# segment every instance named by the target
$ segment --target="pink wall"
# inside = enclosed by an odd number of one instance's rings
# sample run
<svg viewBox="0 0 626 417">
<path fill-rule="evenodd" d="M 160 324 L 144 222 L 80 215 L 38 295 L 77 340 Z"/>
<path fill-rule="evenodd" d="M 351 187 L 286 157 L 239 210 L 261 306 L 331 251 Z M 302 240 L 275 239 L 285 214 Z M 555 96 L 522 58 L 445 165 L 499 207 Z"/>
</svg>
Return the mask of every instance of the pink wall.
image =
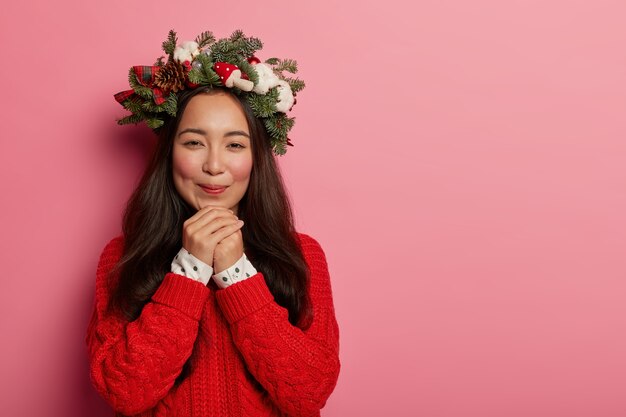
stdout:
<svg viewBox="0 0 626 417">
<path fill-rule="evenodd" d="M 324 416 L 532 417 L 625 416 L 626 410 L 626 119 L 625 3 L 620 0 L 441 1 L 237 2 L 236 6 L 204 1 L 100 2 L 35 0 L 3 3 L 0 24 L 3 58 L 0 66 L 3 122 L 0 162 L 3 195 L 0 251 L 5 272 L 0 293 L 2 382 L 1 411 L 6 416 L 105 416 L 111 413 L 90 386 L 83 340 L 92 302 L 96 261 L 104 244 L 119 231 L 121 210 L 142 169 L 149 137 L 145 128 L 118 128 L 113 119 L 124 114 L 111 95 L 125 88 L 128 66 L 152 63 L 169 28 L 175 28 L 184 40 L 207 28 L 224 37 L 237 27 L 265 41 L 267 55 L 298 58 L 307 85 L 296 107 L 298 122 L 292 136 L 295 145 L 281 161 L 301 229 L 319 239 L 328 256 L 341 332 L 342 373 L 336 390 L 323 411 Z"/>
</svg>

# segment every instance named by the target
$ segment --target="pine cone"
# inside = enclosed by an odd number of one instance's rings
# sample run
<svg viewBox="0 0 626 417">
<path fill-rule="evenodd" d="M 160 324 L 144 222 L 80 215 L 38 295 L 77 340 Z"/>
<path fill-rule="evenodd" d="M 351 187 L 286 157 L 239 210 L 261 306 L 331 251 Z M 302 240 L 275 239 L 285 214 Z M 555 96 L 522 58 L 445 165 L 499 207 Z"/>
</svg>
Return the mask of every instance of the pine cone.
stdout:
<svg viewBox="0 0 626 417">
<path fill-rule="evenodd" d="M 154 84 L 165 92 L 167 93 L 171 91 L 174 92 L 184 89 L 185 81 L 185 71 L 181 63 L 174 61 L 170 61 L 161 68 L 155 76 Z"/>
</svg>

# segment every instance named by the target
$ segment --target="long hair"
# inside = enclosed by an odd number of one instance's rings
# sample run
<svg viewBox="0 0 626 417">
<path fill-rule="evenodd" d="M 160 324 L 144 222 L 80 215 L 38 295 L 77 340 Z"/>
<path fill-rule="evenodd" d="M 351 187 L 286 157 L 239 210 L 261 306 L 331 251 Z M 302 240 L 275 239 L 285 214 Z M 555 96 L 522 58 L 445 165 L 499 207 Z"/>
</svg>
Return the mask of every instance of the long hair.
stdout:
<svg viewBox="0 0 626 417">
<path fill-rule="evenodd" d="M 261 120 L 257 119 L 245 99 L 225 89 L 196 88 L 179 93 L 177 115 L 167 120 L 158 132 L 158 140 L 151 159 L 137 187 L 131 196 L 124 212 L 123 221 L 124 248 L 122 256 L 113 273 L 119 273 L 119 281 L 113 293 L 109 307 L 119 309 L 129 321 L 135 321 L 170 269 L 171 260 L 182 246 L 182 230 L 184 221 L 196 212 L 183 200 L 174 186 L 172 170 L 172 150 L 174 138 L 187 103 L 197 94 L 213 94 L 218 91 L 229 94 L 238 100 L 245 114 L 250 132 L 253 162 L 248 188 L 238 205 L 238 217 L 244 221 L 242 232 L 246 255 L 258 271 L 262 272 L 269 289 L 277 303 L 288 310 L 290 323 L 304 329 L 310 325 L 312 313 L 308 291 L 309 271 L 297 241 L 290 202 L 272 152 L 268 136 Z"/>
</svg>

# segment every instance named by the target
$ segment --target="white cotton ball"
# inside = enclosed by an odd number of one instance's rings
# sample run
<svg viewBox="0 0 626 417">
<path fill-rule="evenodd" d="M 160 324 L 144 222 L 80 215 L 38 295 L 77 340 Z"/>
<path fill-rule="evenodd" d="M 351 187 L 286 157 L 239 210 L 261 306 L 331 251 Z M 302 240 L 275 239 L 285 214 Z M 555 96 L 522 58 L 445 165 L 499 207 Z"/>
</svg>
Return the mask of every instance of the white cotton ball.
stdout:
<svg viewBox="0 0 626 417">
<path fill-rule="evenodd" d="M 189 51 L 193 58 L 199 54 L 198 43 L 194 41 L 184 41 L 180 46 L 188 51 Z"/>
<path fill-rule="evenodd" d="M 290 86 L 287 82 L 283 80 L 279 80 L 279 83 L 277 87 L 279 91 L 279 100 L 276 105 L 276 110 L 280 112 L 287 113 L 293 105 L 295 100 Z"/>
<path fill-rule="evenodd" d="M 186 61 L 190 61 L 192 60 L 192 56 L 190 52 L 189 51 L 185 49 L 180 47 L 176 47 L 174 51 L 173 57 L 175 61 L 177 61 L 181 63 Z"/>
<path fill-rule="evenodd" d="M 194 41 L 185 41 L 179 45 L 175 48 L 173 56 L 175 61 L 182 62 L 189 61 L 191 62 L 193 58 L 199 54 L 198 44 Z"/>
<path fill-rule="evenodd" d="M 253 65 L 256 71 L 258 76 L 258 82 L 255 86 L 253 90 L 255 93 L 264 95 L 272 88 L 278 85 L 280 80 L 274 73 L 272 69 L 269 65 L 262 63 Z"/>
</svg>

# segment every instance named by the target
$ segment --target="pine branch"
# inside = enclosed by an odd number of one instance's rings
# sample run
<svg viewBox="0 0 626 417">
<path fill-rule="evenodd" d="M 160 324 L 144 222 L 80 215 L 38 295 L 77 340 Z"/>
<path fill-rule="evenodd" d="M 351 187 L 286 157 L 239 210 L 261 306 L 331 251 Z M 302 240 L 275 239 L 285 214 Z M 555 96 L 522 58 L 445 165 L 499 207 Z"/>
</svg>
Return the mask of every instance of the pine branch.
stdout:
<svg viewBox="0 0 626 417">
<path fill-rule="evenodd" d="M 231 35 L 229 39 L 230 42 L 237 42 L 246 37 L 245 36 L 243 32 L 244 31 L 239 30 L 235 30 Z"/>
<path fill-rule="evenodd" d="M 280 72 L 285 71 L 289 72 L 293 74 L 297 73 L 297 61 L 296 61 L 292 59 L 286 59 L 284 60 L 279 60 L 279 63 L 275 66 L 274 70 Z"/>
<path fill-rule="evenodd" d="M 153 93 L 151 88 L 145 86 L 140 84 L 134 71 L 132 66 L 129 71 L 128 79 L 130 87 L 140 96 L 145 99 L 153 99 Z"/>
<path fill-rule="evenodd" d="M 205 81 L 206 82 L 202 85 L 215 86 L 221 85 L 220 78 L 215 72 L 212 67 L 212 60 L 206 54 L 200 53 L 195 59 L 202 64 L 197 70 L 202 76 Z M 190 74 L 195 70 L 196 69 L 191 69 Z"/>
<path fill-rule="evenodd" d="M 211 31 L 205 31 L 196 37 L 195 41 L 198 45 L 199 48 L 202 48 L 215 42 L 215 38 Z"/>
<path fill-rule="evenodd" d="M 276 111 L 275 105 L 278 99 L 279 93 L 277 88 L 271 88 L 266 95 L 254 94 L 248 94 L 247 99 L 255 115 L 264 118 L 271 117 Z"/>
<path fill-rule="evenodd" d="M 121 125 L 132 124 L 136 124 L 140 123 L 143 119 L 142 115 L 138 114 L 132 114 L 128 116 L 126 116 L 117 120 L 117 124 Z"/>
<path fill-rule="evenodd" d="M 295 118 L 291 117 L 288 117 L 285 113 L 281 113 L 280 115 L 281 121 L 283 125 L 282 128 L 283 133 L 284 131 L 284 138 L 286 139 L 288 133 L 293 127 L 295 123 Z"/>
<path fill-rule="evenodd" d="M 177 94 L 170 93 L 167 98 L 166 102 L 161 105 L 167 113 L 169 115 L 173 117 L 175 117 L 177 113 L 178 105 L 178 99 Z"/>
<path fill-rule="evenodd" d="M 164 121 L 156 118 L 150 118 L 145 120 L 148 127 L 152 129 L 156 129 L 160 127 L 164 124 Z"/>
<path fill-rule="evenodd" d="M 242 59 L 240 58 L 235 64 L 238 66 L 241 71 L 247 75 L 249 80 L 253 82 L 255 85 L 258 84 L 258 75 L 253 65 L 250 64 L 246 59 Z"/>
<path fill-rule="evenodd" d="M 208 78 L 207 80 L 206 76 L 202 70 L 198 68 L 192 68 L 188 74 L 188 77 L 189 81 L 195 84 L 204 85 L 209 85 Z"/>
<path fill-rule="evenodd" d="M 236 50 L 232 43 L 228 39 L 223 39 L 216 42 L 211 48 L 211 56 L 213 61 L 218 62 L 229 62 L 237 55 Z"/>
<path fill-rule="evenodd" d="M 281 156 L 285 154 L 286 152 L 286 147 L 284 143 L 280 142 L 278 142 L 275 146 L 273 151 L 276 155 Z"/>
<path fill-rule="evenodd" d="M 265 119 L 265 125 L 267 130 L 270 135 L 276 139 L 281 142 L 286 142 L 287 134 L 294 124 L 296 119 L 287 117 L 284 113 L 280 113 Z"/>
<path fill-rule="evenodd" d="M 176 33 L 174 30 L 170 30 L 168 36 L 167 40 L 162 43 L 162 48 L 163 50 L 169 57 L 171 59 L 173 58 L 173 54 L 177 44 L 177 38 Z"/>
<path fill-rule="evenodd" d="M 143 86 L 139 84 L 136 85 L 132 87 L 136 94 L 143 98 L 147 100 L 153 99 L 153 91 L 148 87 Z"/>
<path fill-rule="evenodd" d="M 297 78 L 284 77 L 283 79 L 289 83 L 291 89 L 294 96 L 305 87 L 305 85 L 304 81 Z"/>
<path fill-rule="evenodd" d="M 211 48 L 211 52 L 214 62 L 224 62 L 235 63 L 241 58 L 246 59 L 253 55 L 257 50 L 262 49 L 262 42 L 257 38 L 252 37 L 248 38 L 239 30 L 233 33 L 230 38 L 218 40 Z"/>
<path fill-rule="evenodd" d="M 153 113 L 157 113 L 165 110 L 160 106 L 162 105 L 158 105 L 152 100 L 145 100 L 141 105 L 143 110 L 147 112 Z"/>
<path fill-rule="evenodd" d="M 174 116 L 176 115 L 177 107 L 177 99 L 175 93 L 170 92 L 166 98 L 166 101 L 158 105 L 154 103 L 153 99 L 147 100 L 141 103 L 141 107 L 142 111 L 149 113 L 154 113 L 156 114 L 165 112 L 169 115 Z"/>
<path fill-rule="evenodd" d="M 137 113 L 141 115 L 145 115 L 142 105 L 143 101 L 139 98 L 135 98 L 133 99 L 129 99 L 123 102 L 122 105 L 125 109 L 134 114 Z"/>
<path fill-rule="evenodd" d="M 262 41 L 259 39 L 255 37 L 249 37 L 244 40 L 245 44 L 245 48 L 248 54 L 247 58 L 248 57 L 252 56 L 257 50 L 261 50 L 263 47 Z"/>
</svg>

